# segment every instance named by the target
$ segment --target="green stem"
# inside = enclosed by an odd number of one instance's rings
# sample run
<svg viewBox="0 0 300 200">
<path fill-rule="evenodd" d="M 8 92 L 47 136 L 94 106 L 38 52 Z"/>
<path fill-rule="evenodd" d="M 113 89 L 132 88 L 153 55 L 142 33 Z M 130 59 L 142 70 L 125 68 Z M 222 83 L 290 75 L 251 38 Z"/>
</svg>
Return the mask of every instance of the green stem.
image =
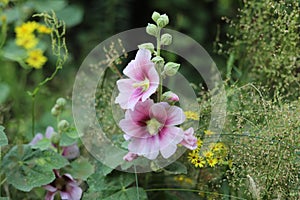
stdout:
<svg viewBox="0 0 300 200">
<path fill-rule="evenodd" d="M 32 98 L 32 111 L 31 109 L 32 113 L 32 137 L 36 136 L 35 135 L 35 95 L 33 95 Z"/>
<path fill-rule="evenodd" d="M 139 187 L 138 183 L 138 179 L 136 169 L 136 165 L 134 165 L 135 178 L 136 184 L 137 196 L 137 200 L 141 199 L 139 197 L 139 192 L 138 187 Z"/>
<path fill-rule="evenodd" d="M 161 101 L 162 91 L 162 77 L 161 72 L 162 74 L 162 68 L 161 70 L 162 66 L 159 64 L 157 64 L 157 69 L 159 76 L 159 82 L 158 91 L 157 98 L 157 102 L 160 102 Z M 161 28 L 158 28 L 158 32 L 156 37 L 157 39 L 157 56 L 160 56 L 161 45 L 160 36 L 161 32 Z"/>
</svg>

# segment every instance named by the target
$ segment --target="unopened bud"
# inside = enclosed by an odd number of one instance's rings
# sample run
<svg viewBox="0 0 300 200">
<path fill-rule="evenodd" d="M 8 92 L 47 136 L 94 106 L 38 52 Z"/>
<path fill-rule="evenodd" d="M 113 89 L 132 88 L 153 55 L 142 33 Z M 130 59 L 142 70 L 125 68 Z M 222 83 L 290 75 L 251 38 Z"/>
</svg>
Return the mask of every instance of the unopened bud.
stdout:
<svg viewBox="0 0 300 200">
<path fill-rule="evenodd" d="M 65 120 L 61 120 L 58 124 L 58 128 L 60 131 L 64 131 L 68 129 L 69 127 L 69 122 Z"/>
<path fill-rule="evenodd" d="M 60 114 L 60 110 L 58 105 L 56 104 L 51 110 L 51 114 L 56 117 L 57 116 Z"/>
<path fill-rule="evenodd" d="M 174 76 L 177 72 L 179 70 L 180 64 L 172 62 L 168 62 L 164 67 L 163 75 L 164 74 L 168 76 Z"/>
<path fill-rule="evenodd" d="M 171 35 L 166 33 L 167 34 L 163 34 L 161 37 L 161 44 L 164 45 L 170 45 L 172 42 L 172 36 Z"/>
<path fill-rule="evenodd" d="M 163 96 L 163 100 L 169 102 L 174 103 L 179 101 L 179 97 L 174 93 L 170 91 L 163 93 L 162 98 Z"/>
<path fill-rule="evenodd" d="M 156 57 L 152 58 L 152 62 L 154 62 L 156 64 L 160 64 L 164 63 L 164 59 L 163 58 L 159 56 L 154 56 Z"/>
<path fill-rule="evenodd" d="M 151 43 L 144 43 L 140 45 L 138 45 L 139 50 L 140 49 L 146 49 L 152 52 L 151 53 L 155 52 L 154 51 L 154 45 Z"/>
<path fill-rule="evenodd" d="M 152 15 L 152 19 L 156 22 L 157 22 L 158 18 L 161 16 L 158 12 L 154 11 Z"/>
<path fill-rule="evenodd" d="M 157 26 L 153 24 L 151 24 L 149 23 L 146 28 L 146 32 L 150 35 L 155 36 L 157 36 L 158 30 Z"/>
<path fill-rule="evenodd" d="M 157 25 L 162 28 L 166 26 L 169 22 L 169 19 L 167 15 L 165 14 L 161 15 L 157 20 Z"/>
<path fill-rule="evenodd" d="M 56 102 L 57 105 L 61 107 L 64 107 L 66 104 L 66 100 L 63 98 L 58 98 Z"/>
<path fill-rule="evenodd" d="M 53 132 L 51 138 L 51 142 L 54 144 L 58 144 L 60 140 L 60 134 L 59 134 L 55 132 Z"/>
</svg>

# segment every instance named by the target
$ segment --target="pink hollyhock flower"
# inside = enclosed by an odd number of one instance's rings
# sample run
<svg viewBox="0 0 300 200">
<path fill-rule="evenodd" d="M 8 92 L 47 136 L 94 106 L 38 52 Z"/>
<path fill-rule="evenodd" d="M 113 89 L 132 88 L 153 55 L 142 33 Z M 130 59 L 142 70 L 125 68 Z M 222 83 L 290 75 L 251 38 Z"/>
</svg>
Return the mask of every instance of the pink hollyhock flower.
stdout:
<svg viewBox="0 0 300 200">
<path fill-rule="evenodd" d="M 72 159 L 77 158 L 80 154 L 79 148 L 76 143 L 69 146 L 62 147 L 63 153 L 62 151 L 62 155 L 66 158 L 71 160 Z M 39 133 L 35 135 L 35 136 L 29 144 L 30 145 L 34 145 L 38 143 L 38 142 L 44 138 L 43 134 Z M 50 126 L 48 126 L 46 130 L 45 137 L 49 139 L 51 139 L 55 132 L 54 133 L 54 128 Z M 54 143 L 53 146 L 55 147 Z"/>
<path fill-rule="evenodd" d="M 184 136 L 183 130 L 175 126 L 185 122 L 185 117 L 184 113 L 181 108 L 175 106 L 171 106 L 165 102 L 155 103 L 151 100 L 146 100 L 145 102 L 139 101 L 136 105 L 134 110 L 127 110 L 125 114 L 125 119 L 122 119 L 119 124 L 122 130 L 125 132 L 124 137 L 126 140 L 130 140 L 128 147 L 130 153 L 136 154 L 139 156 L 143 156 L 151 160 L 155 159 L 160 152 L 164 158 L 168 158 L 174 154 L 177 148 L 177 144 L 178 144 L 183 140 Z M 125 155 L 125 159 L 127 158 Z"/>
<path fill-rule="evenodd" d="M 155 68 L 154 64 L 151 60 L 151 51 L 144 49 L 140 49 L 137 53 L 135 59 L 130 62 L 123 71 L 124 74 L 130 78 L 128 79 L 121 79 L 117 81 L 118 89 L 120 93 L 116 98 L 115 103 L 120 104 L 121 108 L 125 109 L 129 109 L 133 110 L 135 106 L 139 100 L 144 101 L 157 91 L 156 90 L 159 84 L 159 76 Z"/>
<path fill-rule="evenodd" d="M 54 170 L 54 171 L 56 178 L 53 182 L 43 187 L 47 190 L 47 193 L 45 197 L 45 200 L 53 200 L 56 193 L 59 192 L 61 197 L 61 199 L 68 200 L 80 200 L 82 195 L 82 190 L 77 183 L 70 174 L 65 174 L 61 176 L 59 175 L 58 171 Z"/>
<path fill-rule="evenodd" d="M 194 134 L 194 130 L 192 127 L 190 128 L 185 131 L 184 132 L 184 137 L 180 144 L 181 144 L 187 148 L 191 150 L 195 150 L 197 147 L 197 138 L 192 134 Z"/>
</svg>

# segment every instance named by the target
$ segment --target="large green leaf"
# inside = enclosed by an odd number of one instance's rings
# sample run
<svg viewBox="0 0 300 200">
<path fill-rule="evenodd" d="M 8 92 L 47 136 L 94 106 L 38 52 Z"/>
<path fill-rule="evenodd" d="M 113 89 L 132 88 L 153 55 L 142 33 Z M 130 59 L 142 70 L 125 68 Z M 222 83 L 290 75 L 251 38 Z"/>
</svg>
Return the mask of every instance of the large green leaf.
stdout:
<svg viewBox="0 0 300 200">
<path fill-rule="evenodd" d="M 77 179 L 79 179 L 86 180 L 89 176 L 93 174 L 95 170 L 94 166 L 85 158 L 84 158 L 80 157 L 82 158 L 77 159 L 73 162 L 72 162 L 70 166 L 67 170 L 68 173 L 72 174 L 73 177 Z"/>
<path fill-rule="evenodd" d="M 58 18 L 65 21 L 67 27 L 71 27 L 76 25 L 80 23 L 82 21 L 83 17 L 83 8 L 77 5 L 71 5 L 61 10 L 56 13 Z"/>
<path fill-rule="evenodd" d="M 42 138 L 44 139 L 39 140 L 36 144 L 32 146 L 33 149 L 37 149 L 44 150 L 49 149 L 52 145 L 51 140 L 47 138 Z"/>
<path fill-rule="evenodd" d="M 147 200 L 147 195 L 143 188 L 138 188 L 138 192 L 136 187 L 131 187 L 127 189 L 123 189 L 103 199 L 104 200 L 135 200 L 133 199 Z M 139 195 L 139 199 L 138 197 Z"/>
<path fill-rule="evenodd" d="M 44 1 L 38 0 L 29 0 L 26 4 L 28 5 L 26 6 L 32 7 L 39 12 L 48 12 L 52 10 L 57 11 L 63 9 L 67 4 L 68 3 L 64 0 L 42 0 Z"/>
<path fill-rule="evenodd" d="M 0 126 L 0 147 L 3 146 L 7 145 L 8 144 L 8 140 L 4 131 L 5 128 L 2 126 Z"/>
<path fill-rule="evenodd" d="M 3 159 L 2 165 L 1 167 L 5 173 L 8 182 L 18 189 L 22 191 L 30 191 L 32 188 L 41 186 L 52 182 L 55 178 L 53 171 L 53 169 L 59 169 L 63 167 L 68 164 L 67 160 L 59 154 L 51 150 L 42 151 L 38 149 L 34 150 L 28 145 L 18 145 L 20 146 L 15 146 L 7 153 Z"/>
</svg>

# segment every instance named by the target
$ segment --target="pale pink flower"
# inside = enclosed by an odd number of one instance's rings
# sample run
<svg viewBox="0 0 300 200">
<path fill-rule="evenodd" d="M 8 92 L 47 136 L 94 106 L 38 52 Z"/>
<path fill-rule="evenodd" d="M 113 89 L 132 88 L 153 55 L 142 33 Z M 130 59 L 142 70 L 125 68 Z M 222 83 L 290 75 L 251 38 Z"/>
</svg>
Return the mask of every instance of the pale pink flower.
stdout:
<svg viewBox="0 0 300 200">
<path fill-rule="evenodd" d="M 158 157 L 159 151 L 164 158 L 168 158 L 176 152 L 177 146 L 184 138 L 184 134 L 182 129 L 175 126 L 185 122 L 185 117 L 184 113 L 181 108 L 175 106 L 171 106 L 165 102 L 155 103 L 151 100 L 146 100 L 145 102 L 139 101 L 136 105 L 134 110 L 127 110 L 125 114 L 125 119 L 122 119 L 119 124 L 122 130 L 125 132 L 124 137 L 127 140 L 131 140 L 128 146 L 129 152 L 145 157 L 152 160 Z"/>
<path fill-rule="evenodd" d="M 80 153 L 78 145 L 75 143 L 69 146 L 63 146 L 62 149 L 62 156 L 70 160 L 75 158 L 79 157 Z M 33 138 L 29 144 L 29 145 L 33 145 L 32 146 L 36 144 L 41 140 L 44 138 L 44 135 L 40 133 L 37 133 L 34 138 Z M 51 139 L 55 132 L 54 133 L 54 128 L 50 126 L 48 126 L 46 130 L 45 137 L 45 138 Z M 56 145 L 54 144 L 51 145 L 56 148 Z"/>
<path fill-rule="evenodd" d="M 123 157 L 123 161 L 124 160 L 129 162 L 137 158 L 139 156 L 137 154 L 130 152 L 129 152 Z"/>
<path fill-rule="evenodd" d="M 190 128 L 185 131 L 184 132 L 184 137 L 180 144 L 181 144 L 187 148 L 191 150 L 195 150 L 197 147 L 197 138 L 192 134 L 194 134 L 194 130 L 192 127 Z"/>
<path fill-rule="evenodd" d="M 59 175 L 58 171 L 54 170 L 54 171 L 56 178 L 53 182 L 43 187 L 47 190 L 47 193 L 45 197 L 45 200 L 53 200 L 55 196 L 56 193 L 59 192 L 62 200 L 80 200 L 82 195 L 82 190 L 79 186 L 79 185 L 73 178 L 70 174 L 65 174 L 61 176 Z"/>
<path fill-rule="evenodd" d="M 130 62 L 122 72 L 130 79 L 121 79 L 117 81 L 118 89 L 120 93 L 116 98 L 115 103 L 120 104 L 121 108 L 125 109 L 129 109 L 133 110 L 138 101 L 144 101 L 157 91 L 156 90 L 159 84 L 159 76 L 155 68 L 154 64 L 151 60 L 151 51 L 144 49 L 140 49 L 137 53 L 135 59 Z"/>
</svg>

